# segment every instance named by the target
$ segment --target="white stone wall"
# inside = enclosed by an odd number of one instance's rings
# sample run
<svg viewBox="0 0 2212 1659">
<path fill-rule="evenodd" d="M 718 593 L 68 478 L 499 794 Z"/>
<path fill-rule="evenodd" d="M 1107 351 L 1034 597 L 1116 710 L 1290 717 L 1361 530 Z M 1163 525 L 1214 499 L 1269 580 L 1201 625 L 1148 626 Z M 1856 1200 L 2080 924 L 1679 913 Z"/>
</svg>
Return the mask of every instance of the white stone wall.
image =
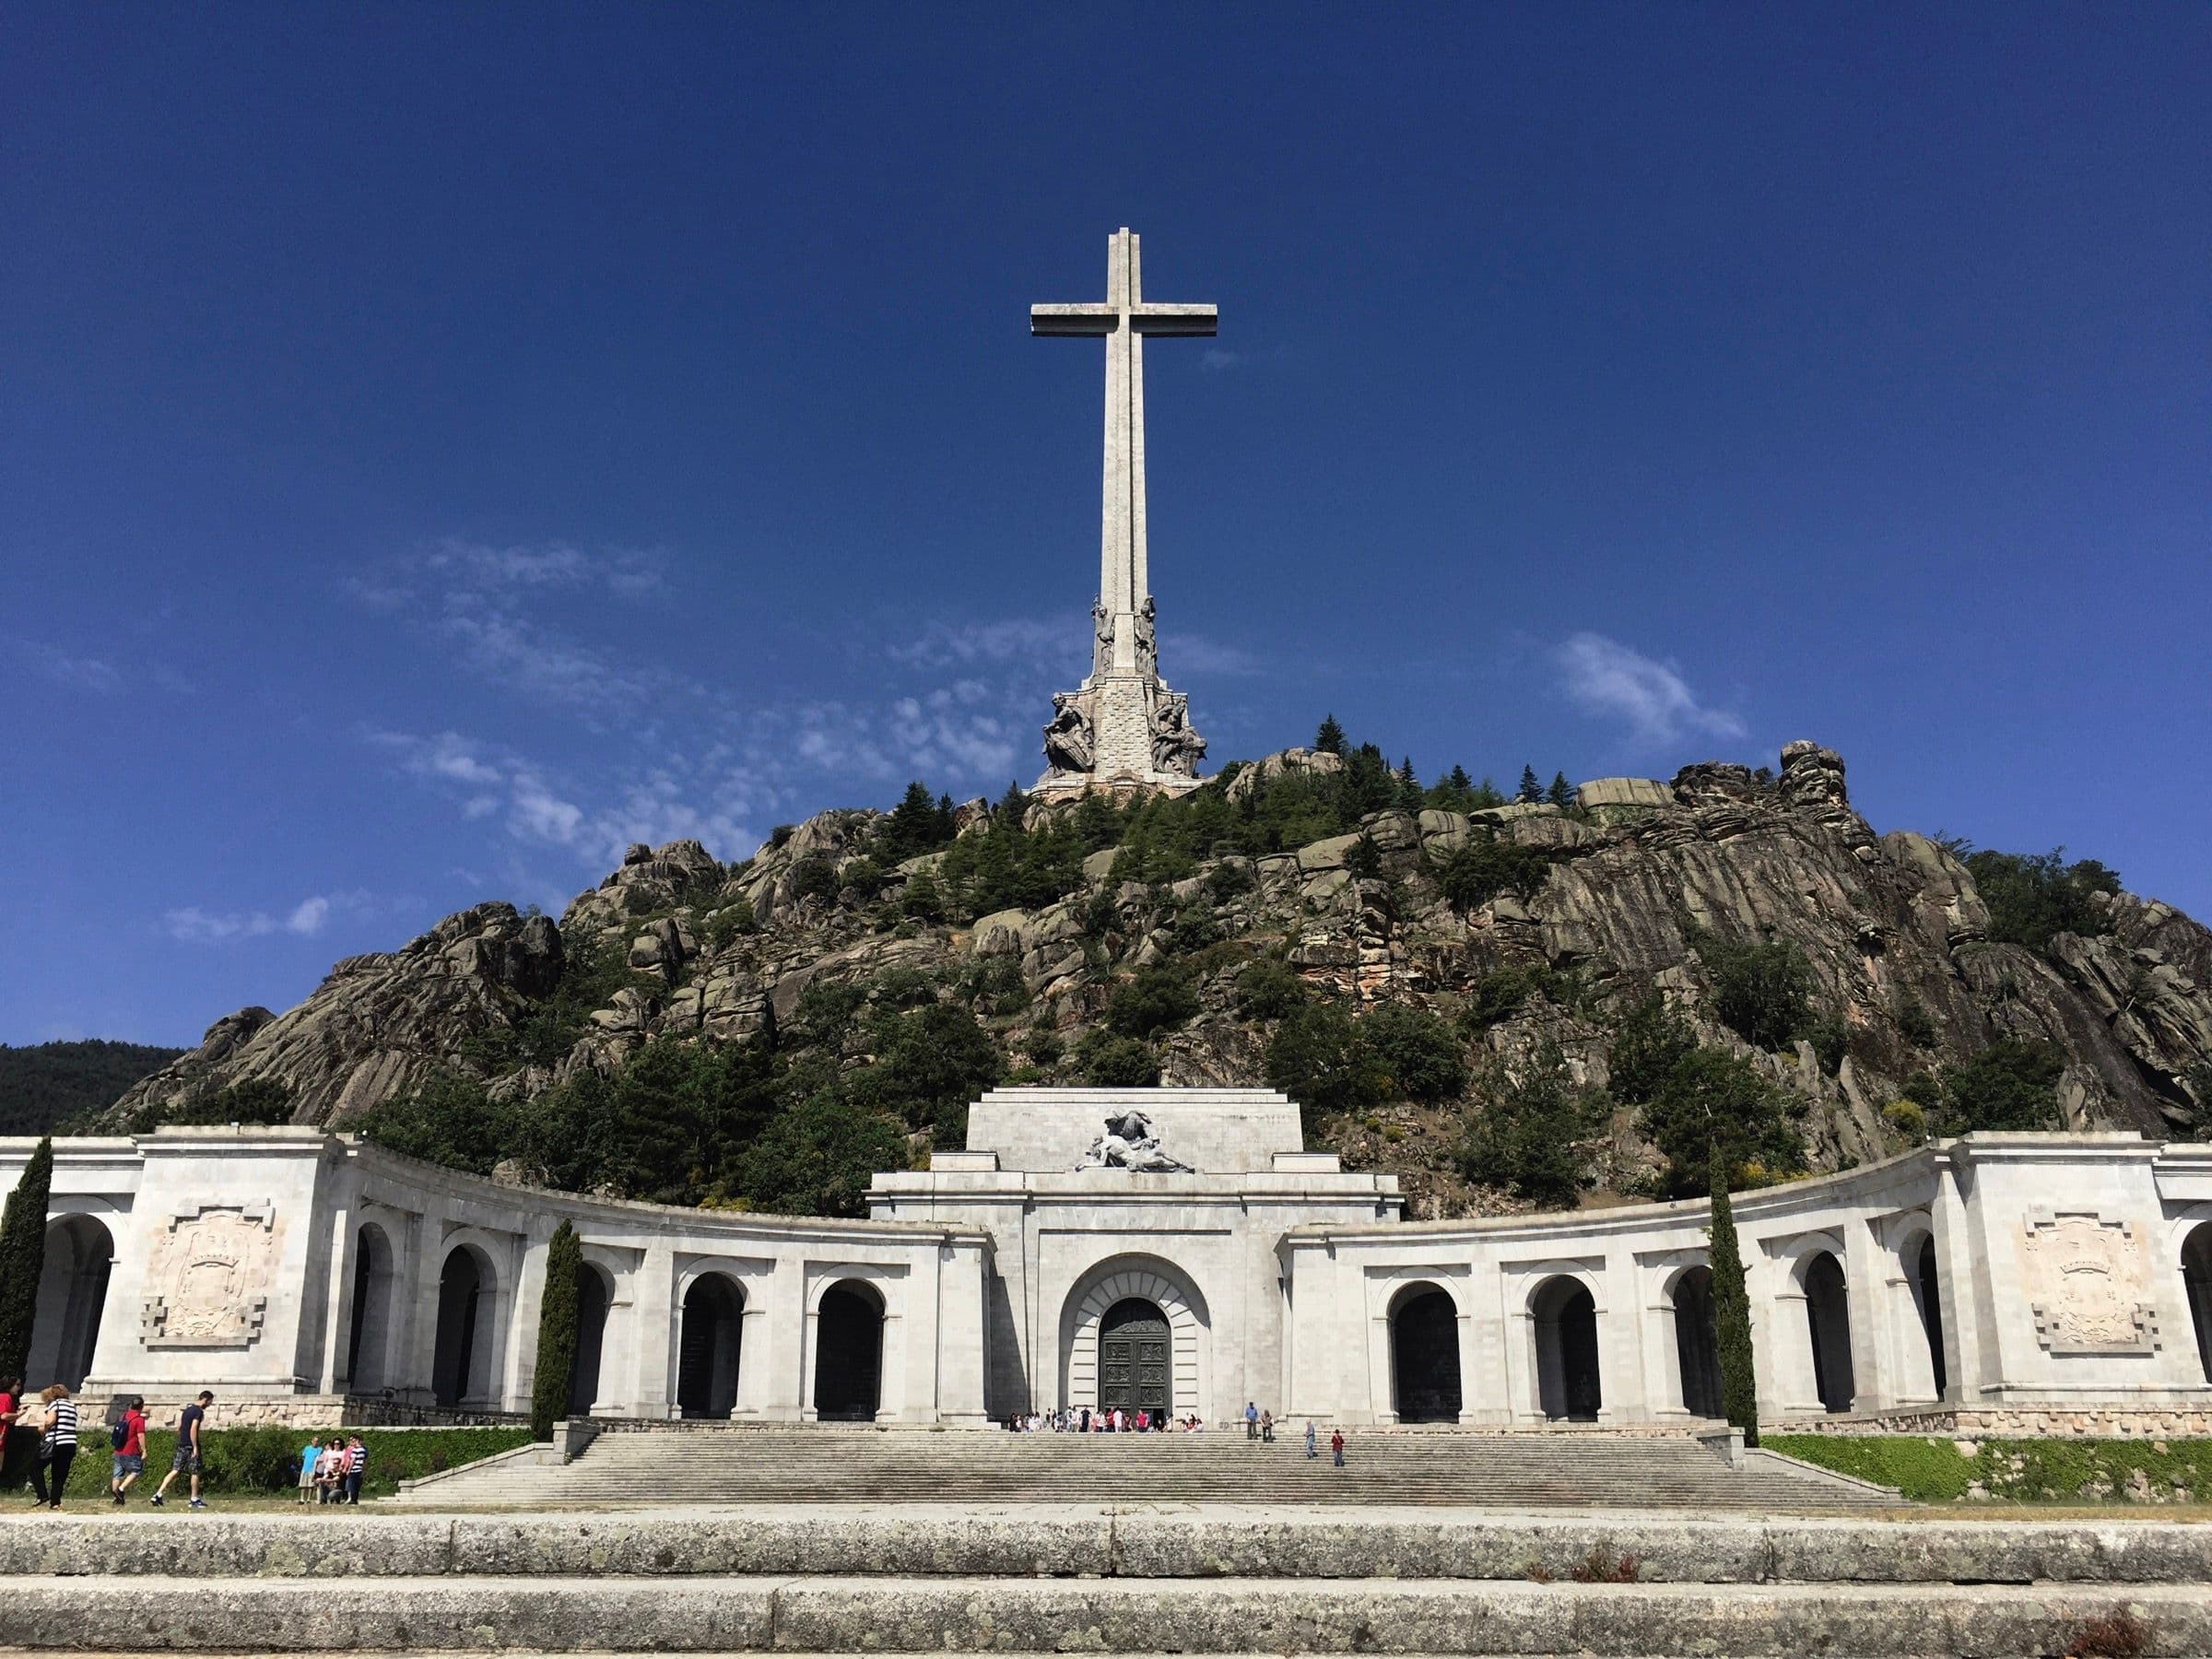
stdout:
<svg viewBox="0 0 2212 1659">
<path fill-rule="evenodd" d="M 170 1404 L 208 1386 L 237 1419 L 328 1421 L 349 1392 L 405 1409 L 437 1405 L 441 1279 L 459 1253 L 482 1274 L 474 1365 L 453 1409 L 481 1414 L 526 1408 L 547 1243 L 560 1219 L 572 1221 L 610 1296 L 594 1412 L 656 1419 L 677 1412 L 686 1294 L 715 1274 L 742 1303 L 733 1418 L 792 1422 L 811 1418 L 823 1296 L 854 1282 L 882 1300 L 880 1422 L 976 1424 L 1016 1411 L 1096 1401 L 1098 1319 L 1121 1294 L 1157 1300 L 1172 1328 L 1175 1409 L 1228 1420 L 1249 1400 L 1292 1417 L 1380 1425 L 1394 1420 L 1395 1317 L 1409 1295 L 1440 1289 L 1453 1309 L 1464 1425 L 1501 1429 L 1541 1425 L 1562 1401 L 1579 1298 L 1587 1295 L 1602 1425 L 1687 1424 L 1674 1307 L 1684 1275 L 1705 1262 L 1705 1205 L 1688 1202 L 1481 1221 L 1405 1223 L 1389 1178 L 1343 1173 L 1329 1158 L 1280 1150 L 1266 1110 L 1218 1095 L 1147 1103 L 1171 1153 L 1179 1120 L 1200 1163 L 1254 1163 L 1226 1127 L 1242 1112 L 1269 1166 L 1174 1173 L 1003 1168 L 989 1147 L 945 1156 L 941 1169 L 879 1176 L 865 1222 L 685 1210 L 506 1188 L 309 1129 L 178 1129 L 138 1138 L 59 1140 L 31 1387 L 42 1386 L 91 1334 L 87 1304 L 106 1271 L 87 1394 L 130 1391 Z M 1848 1430 L 1882 1424 L 2046 1425 L 2053 1431 L 2195 1432 L 2212 1425 L 2212 1392 L 2182 1269 L 2182 1253 L 2212 1220 L 2212 1148 L 2106 1135 L 1980 1135 L 1859 1170 L 1737 1197 L 1764 1416 Z M 1841 1273 L 1843 1314 L 1829 1362 L 1852 1373 L 1848 1412 L 1822 1409 L 1810 1324 L 1826 1254 Z M 0 1140 L 0 1189 L 12 1188 L 34 1142 Z M 1056 1160 L 1062 1135 L 1027 1124 L 1008 1142 Z M 1922 1247 L 1934 1260 L 1942 1343 L 1929 1342 Z"/>
</svg>

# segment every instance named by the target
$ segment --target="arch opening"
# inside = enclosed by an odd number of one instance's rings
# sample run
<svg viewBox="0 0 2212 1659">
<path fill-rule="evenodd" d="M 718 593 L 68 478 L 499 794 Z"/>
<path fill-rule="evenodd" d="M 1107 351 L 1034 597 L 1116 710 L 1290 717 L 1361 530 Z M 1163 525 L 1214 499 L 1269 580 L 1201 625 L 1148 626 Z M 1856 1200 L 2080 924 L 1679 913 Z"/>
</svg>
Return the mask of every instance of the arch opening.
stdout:
<svg viewBox="0 0 2212 1659">
<path fill-rule="evenodd" d="M 1099 1406 L 1103 1409 L 1144 1410 L 1156 1415 L 1174 1409 L 1170 1324 L 1159 1305 L 1142 1298 L 1124 1298 L 1109 1308 L 1099 1324 Z"/>
<path fill-rule="evenodd" d="M 1534 1317 L 1539 1409 L 1550 1420 L 1596 1421 L 1602 1408 L 1602 1384 L 1594 1297 L 1577 1278 L 1562 1276 L 1546 1281 L 1532 1297 L 1531 1309 Z"/>
<path fill-rule="evenodd" d="M 1675 1320 L 1675 1344 L 1682 1405 L 1691 1416 L 1717 1418 L 1723 1416 L 1720 1367 L 1711 1269 L 1701 1265 L 1687 1269 L 1676 1278 L 1672 1300 Z"/>
<path fill-rule="evenodd" d="M 1820 1250 L 1810 1258 L 1804 1271 L 1804 1287 L 1816 1394 L 1825 1413 L 1839 1414 L 1849 1412 L 1855 1394 L 1847 1282 L 1842 1270 L 1832 1253 Z"/>
<path fill-rule="evenodd" d="M 496 1284 L 489 1265 L 474 1246 L 463 1244 L 449 1252 L 441 1272 L 431 1390 L 436 1403 L 448 1407 L 488 1397 L 490 1387 L 492 1324 L 490 1305 Z"/>
<path fill-rule="evenodd" d="M 393 1251 L 382 1229 L 370 1222 L 357 1230 L 353 1290 L 347 1347 L 348 1390 L 359 1394 L 373 1392 L 384 1386 L 394 1281 Z"/>
<path fill-rule="evenodd" d="M 2202 1369 L 2206 1381 L 2212 1382 L 2212 1220 L 2194 1227 L 2184 1241 L 2181 1258 L 2185 1289 Z"/>
<path fill-rule="evenodd" d="M 823 1294 L 818 1312 L 814 1404 L 818 1421 L 873 1421 L 880 1406 L 881 1360 L 885 1305 L 879 1294 L 863 1280 L 842 1280 Z"/>
<path fill-rule="evenodd" d="M 736 1403 L 745 1299 L 741 1288 L 722 1272 L 701 1274 L 685 1292 L 678 1345 L 677 1401 L 680 1417 L 695 1419 L 729 1418 Z"/>
<path fill-rule="evenodd" d="M 90 1215 L 76 1214 L 54 1218 L 47 1227 L 33 1322 L 29 1371 L 24 1381 L 34 1388 L 56 1381 L 76 1391 L 89 1373 L 100 1327 L 114 1252 L 113 1239 L 105 1224 Z"/>
<path fill-rule="evenodd" d="M 1926 1345 L 1935 1397 L 1940 1401 L 1947 1396 L 1947 1378 L 1945 1353 L 1945 1333 L 1938 1265 L 1933 1237 L 1924 1237 L 1912 1257 L 1910 1284 L 1914 1308 Z"/>
<path fill-rule="evenodd" d="M 599 1397 L 604 1342 L 612 1298 L 612 1285 L 604 1269 L 587 1261 L 580 1265 L 577 1287 L 577 1339 L 570 1371 L 567 1410 L 571 1418 L 588 1416 Z"/>
<path fill-rule="evenodd" d="M 1456 1305 L 1447 1291 L 1433 1286 L 1418 1286 L 1402 1292 L 1395 1301 L 1390 1319 L 1394 1410 L 1400 1423 L 1457 1422 L 1464 1406 L 1459 1346 L 1459 1324 Z"/>
</svg>

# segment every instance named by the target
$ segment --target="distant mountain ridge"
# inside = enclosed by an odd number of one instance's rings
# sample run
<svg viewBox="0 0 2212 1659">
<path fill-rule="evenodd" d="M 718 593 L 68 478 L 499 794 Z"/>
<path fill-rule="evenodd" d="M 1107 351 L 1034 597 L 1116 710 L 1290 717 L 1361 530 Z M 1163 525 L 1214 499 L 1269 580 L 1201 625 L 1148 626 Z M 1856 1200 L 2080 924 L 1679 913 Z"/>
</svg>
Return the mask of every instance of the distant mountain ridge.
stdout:
<svg viewBox="0 0 2212 1659">
<path fill-rule="evenodd" d="M 1987 876 L 2061 901 L 2029 933 L 1993 914 L 1961 849 L 1905 830 L 1878 835 L 1850 806 L 1841 757 L 1806 741 L 1783 748 L 1779 772 L 1714 762 L 1500 805 L 1459 775 L 1424 790 L 1373 748 L 1280 751 L 1175 799 L 950 804 L 916 787 L 896 811 L 832 810 L 778 831 L 751 859 L 725 866 L 693 841 L 639 848 L 555 922 L 492 902 L 455 914 L 399 950 L 348 959 L 298 1008 L 235 1012 L 103 1115 L 111 1126 L 153 1123 L 217 1090 L 258 1079 L 288 1089 L 298 1121 L 347 1125 L 420 1088 L 463 1084 L 463 1112 L 547 1099 L 585 1075 L 612 1079 L 665 1043 L 771 1046 L 794 1081 L 764 1121 L 840 1089 L 911 1136 L 914 1156 L 959 1133 L 959 1113 L 923 1096 L 1012 1080 L 1285 1086 L 1309 1108 L 1310 1135 L 1359 1166 L 1399 1171 L 1421 1215 L 1511 1204 L 1497 1192 L 1656 1191 L 1671 1099 L 1641 1044 L 1652 1037 L 1721 1057 L 1696 1086 L 1782 1104 L 1769 1170 L 1838 1168 L 1891 1154 L 1944 1127 L 2041 1123 L 2184 1136 L 2212 1115 L 2212 932 L 2169 906 L 2125 893 L 2102 866 L 1976 855 Z M 1543 1160 L 1546 1139 L 1573 1141 L 1572 1169 L 1542 1181 L 1471 1147 L 1538 1110 L 1515 1157 Z M 886 1074 L 929 1070 L 955 1050 L 959 1063 L 933 1083 Z M 705 1175 L 663 1191 L 691 1202 L 713 1183 Z"/>
<path fill-rule="evenodd" d="M 0 1135 L 44 1134 L 75 1118 L 109 1107 L 127 1089 L 186 1053 L 182 1049 L 101 1040 L 80 1040 L 21 1046 L 0 1045 Z"/>
</svg>

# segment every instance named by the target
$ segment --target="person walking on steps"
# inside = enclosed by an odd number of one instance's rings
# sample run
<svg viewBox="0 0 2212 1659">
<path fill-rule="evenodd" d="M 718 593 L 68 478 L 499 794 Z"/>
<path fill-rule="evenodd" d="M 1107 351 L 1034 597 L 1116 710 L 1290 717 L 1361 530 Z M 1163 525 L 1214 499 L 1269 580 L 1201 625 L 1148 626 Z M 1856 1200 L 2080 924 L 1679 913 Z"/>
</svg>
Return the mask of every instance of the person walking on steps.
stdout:
<svg viewBox="0 0 2212 1659">
<path fill-rule="evenodd" d="M 1312 1459 L 1317 1456 L 1316 1439 L 1316 1428 L 1310 1418 L 1305 1426 L 1304 1440 L 1306 1458 Z"/>
<path fill-rule="evenodd" d="M 1345 1437 L 1340 1428 L 1333 1431 L 1330 1442 L 1332 1451 L 1334 1466 L 1340 1468 L 1345 1467 Z"/>
<path fill-rule="evenodd" d="M 190 1509 L 202 1510 L 207 1507 L 202 1496 L 202 1435 L 207 1409 L 216 1400 L 212 1391 L 202 1390 L 194 1403 L 186 1406 L 181 1414 L 176 1445 L 171 1466 L 149 1501 L 155 1508 L 164 1506 L 166 1491 L 180 1473 L 189 1476 Z"/>
<path fill-rule="evenodd" d="M 78 1408 L 65 1386 L 56 1382 L 41 1392 L 42 1414 L 39 1426 L 41 1434 L 39 1459 L 33 1469 L 34 1503 L 58 1512 L 77 1450 Z"/>
<path fill-rule="evenodd" d="M 1244 1415 L 1248 1441 L 1256 1441 L 1258 1437 L 1258 1413 L 1254 1403 L 1248 1401 Z"/>
<path fill-rule="evenodd" d="M 144 1438 L 147 1427 L 142 1396 L 133 1395 L 125 1400 L 123 1414 L 111 1429 L 112 1465 L 111 1491 L 114 1505 L 124 1506 L 129 1488 L 139 1478 L 144 1467 Z"/>
<path fill-rule="evenodd" d="M 1263 1443 L 1272 1444 L 1274 1441 L 1275 1421 L 1271 1410 L 1263 1412 L 1260 1421 L 1260 1437 Z"/>
</svg>

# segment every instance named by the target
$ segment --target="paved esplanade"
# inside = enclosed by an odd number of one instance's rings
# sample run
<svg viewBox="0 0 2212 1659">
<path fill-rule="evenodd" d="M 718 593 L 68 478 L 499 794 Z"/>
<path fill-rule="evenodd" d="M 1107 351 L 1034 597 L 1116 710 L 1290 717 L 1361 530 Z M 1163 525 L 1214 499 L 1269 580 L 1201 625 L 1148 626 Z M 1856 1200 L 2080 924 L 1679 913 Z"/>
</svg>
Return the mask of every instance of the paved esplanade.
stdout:
<svg viewBox="0 0 2212 1659">
<path fill-rule="evenodd" d="M 1110 238 L 1108 296 L 1104 303 L 1041 304 L 1030 308 L 1033 335 L 1103 335 L 1106 348 L 1100 580 L 1094 617 L 1093 670 L 1078 691 L 1055 695 L 1053 721 L 1045 728 L 1045 750 L 1050 767 L 1039 788 L 1067 791 L 1097 782 L 1125 782 L 1171 788 L 1191 786 L 1206 745 L 1190 725 L 1184 699 L 1159 678 L 1147 543 L 1142 343 L 1146 335 L 1213 335 L 1218 316 L 1215 305 L 1147 302 L 1142 299 L 1138 238 L 1125 227 Z"/>
</svg>

